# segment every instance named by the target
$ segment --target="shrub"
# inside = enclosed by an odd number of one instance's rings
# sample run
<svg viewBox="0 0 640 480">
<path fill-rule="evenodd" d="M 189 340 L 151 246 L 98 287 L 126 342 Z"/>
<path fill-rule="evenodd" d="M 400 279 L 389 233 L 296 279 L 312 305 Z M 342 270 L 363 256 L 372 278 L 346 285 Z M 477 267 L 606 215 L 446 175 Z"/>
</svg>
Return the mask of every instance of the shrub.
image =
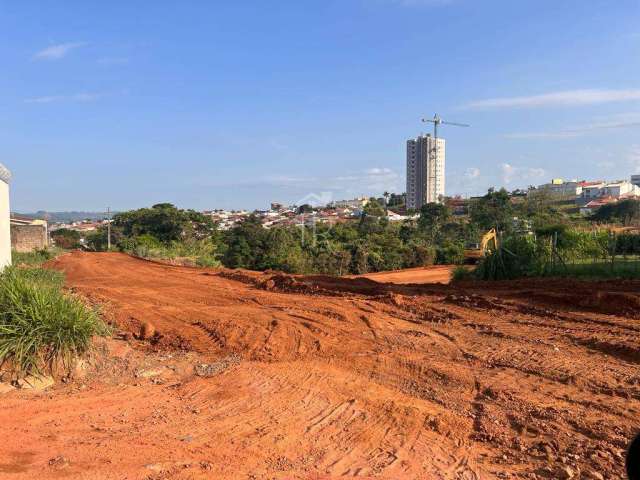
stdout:
<svg viewBox="0 0 640 480">
<path fill-rule="evenodd" d="M 470 279 L 474 277 L 473 271 L 463 265 L 457 265 L 452 272 L 451 277 L 452 282 L 459 281 Z"/>
<path fill-rule="evenodd" d="M 0 365 L 9 366 L 17 376 L 32 373 L 42 373 L 45 367 L 50 367 L 59 362 L 68 367 L 73 358 L 89 350 L 92 335 L 107 334 L 107 328 L 94 309 L 89 308 L 78 298 L 72 295 L 65 295 L 61 289 L 62 277 L 60 273 L 39 269 L 21 269 L 9 266 L 0 276 Z"/>
<path fill-rule="evenodd" d="M 139 257 L 152 259 L 169 260 L 178 258 L 191 260 L 192 264 L 203 267 L 216 267 L 220 265 L 218 258 L 217 246 L 211 239 L 198 239 L 188 238 L 181 241 L 172 241 L 168 243 L 161 242 L 153 236 L 148 234 L 144 234 L 133 238 L 125 238 L 118 245 L 121 251 L 127 252 Z"/>
<path fill-rule="evenodd" d="M 81 236 L 78 231 L 72 230 L 66 228 L 62 228 L 52 232 L 51 237 L 57 247 L 68 249 L 80 248 L 80 242 Z"/>
<path fill-rule="evenodd" d="M 541 275 L 545 261 L 545 256 L 542 250 L 538 248 L 535 241 L 532 237 L 524 236 L 506 238 L 497 250 L 484 257 L 480 262 L 476 270 L 476 276 L 485 280 L 494 280 L 511 279 L 526 276 Z"/>
<path fill-rule="evenodd" d="M 436 263 L 441 264 L 462 264 L 464 261 L 464 248 L 463 244 L 445 241 L 441 247 L 437 248 L 437 252 Z"/>
</svg>

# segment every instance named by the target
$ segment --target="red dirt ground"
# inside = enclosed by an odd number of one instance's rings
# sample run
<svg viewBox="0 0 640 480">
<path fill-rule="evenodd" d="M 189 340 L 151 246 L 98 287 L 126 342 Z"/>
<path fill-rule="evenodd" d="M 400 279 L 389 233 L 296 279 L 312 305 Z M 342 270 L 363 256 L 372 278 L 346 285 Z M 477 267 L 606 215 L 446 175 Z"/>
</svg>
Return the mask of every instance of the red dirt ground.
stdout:
<svg viewBox="0 0 640 480">
<path fill-rule="evenodd" d="M 536 281 L 452 285 L 380 284 L 372 280 L 208 270 L 161 265 L 116 254 L 72 253 L 53 261 L 53 267 L 66 271 L 68 287 L 103 306 L 105 313 L 122 331 L 137 333 L 142 322 L 152 322 L 161 334 L 151 341 L 107 340 L 93 357 L 90 375 L 39 395 L 21 391 L 3 395 L 0 419 L 4 441 L 0 443 L 0 477 L 14 479 L 326 479 L 347 476 L 393 479 L 622 478 L 624 448 L 640 425 L 640 283 Z M 209 378 L 194 377 L 193 364 L 222 360 L 218 374 Z"/>
<path fill-rule="evenodd" d="M 446 265 L 437 265 L 439 266 L 412 268 L 394 271 L 370 273 L 360 276 L 371 279 L 378 282 L 403 284 L 412 283 L 416 284 L 433 283 L 440 283 L 447 284 L 450 282 L 451 276 L 454 266 Z"/>
</svg>

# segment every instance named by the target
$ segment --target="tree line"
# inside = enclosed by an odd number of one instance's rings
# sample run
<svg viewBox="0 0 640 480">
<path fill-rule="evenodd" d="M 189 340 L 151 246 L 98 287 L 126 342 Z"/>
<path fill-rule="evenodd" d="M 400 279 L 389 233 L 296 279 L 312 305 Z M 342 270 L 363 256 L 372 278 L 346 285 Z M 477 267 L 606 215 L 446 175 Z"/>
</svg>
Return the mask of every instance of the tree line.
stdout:
<svg viewBox="0 0 640 480">
<path fill-rule="evenodd" d="M 122 251 L 153 258 L 191 258 L 196 265 L 263 270 L 279 270 L 292 273 L 354 274 L 439 264 L 463 264 L 465 248 L 478 243 L 483 233 L 495 227 L 504 238 L 517 235 L 523 231 L 533 231 L 545 236 L 545 231 L 565 231 L 577 223 L 589 221 L 570 217 L 551 203 L 525 197 L 516 202 L 505 190 L 491 190 L 471 204 L 467 215 L 456 217 L 446 205 L 433 203 L 424 205 L 414 221 L 390 222 L 385 214 L 386 202 L 372 198 L 358 219 L 331 225 L 320 223 L 313 225 L 264 228 L 256 215 L 250 215 L 232 229 L 220 231 L 210 217 L 193 210 L 182 210 L 168 202 L 116 214 L 112 223 L 112 244 Z M 88 248 L 99 251 L 107 248 L 107 228 L 101 228 L 86 238 Z M 560 241 L 568 241 L 569 234 L 563 234 Z M 635 245 L 634 240 L 626 240 L 626 244 Z"/>
</svg>

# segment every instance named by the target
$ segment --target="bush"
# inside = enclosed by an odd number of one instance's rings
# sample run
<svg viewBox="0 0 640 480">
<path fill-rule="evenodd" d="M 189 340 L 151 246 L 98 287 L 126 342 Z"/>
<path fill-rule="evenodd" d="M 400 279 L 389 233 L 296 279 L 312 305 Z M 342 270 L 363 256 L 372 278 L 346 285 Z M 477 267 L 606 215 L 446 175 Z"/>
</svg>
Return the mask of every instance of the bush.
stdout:
<svg viewBox="0 0 640 480">
<path fill-rule="evenodd" d="M 62 228 L 52 232 L 51 237 L 57 247 L 65 249 L 72 249 L 80 247 L 80 242 L 81 236 L 78 231 L 72 230 L 66 228 Z"/>
<path fill-rule="evenodd" d="M 94 309 L 89 308 L 78 298 L 72 295 L 65 295 L 61 289 L 62 277 L 61 273 L 38 269 L 22 269 L 9 266 L 0 276 L 0 365 L 7 366 L 17 375 L 25 375 L 31 373 L 42 374 L 44 369 L 60 363 L 65 366 L 70 366 L 73 358 L 84 353 L 89 349 L 92 336 L 106 334 L 108 330 Z"/>
<path fill-rule="evenodd" d="M 470 279 L 474 277 L 474 272 L 468 268 L 463 265 L 457 265 L 452 272 L 451 276 L 451 280 L 455 282 L 456 281 L 460 281 Z"/>
<path fill-rule="evenodd" d="M 182 241 L 174 241 L 167 243 L 163 243 L 153 236 L 148 234 L 144 234 L 133 238 L 125 238 L 118 245 L 121 251 L 129 253 L 139 257 L 152 259 L 167 260 L 172 260 L 178 258 L 191 260 L 195 265 L 203 267 L 216 267 L 220 265 L 218 258 L 217 246 L 211 239 L 186 239 Z"/>
<path fill-rule="evenodd" d="M 620 222 L 626 225 L 631 225 L 639 219 L 640 219 L 640 201 L 633 199 L 627 199 L 619 202 L 601 206 L 592 216 L 591 219 L 598 222 Z"/>
<path fill-rule="evenodd" d="M 533 276 L 542 274 L 544 267 L 546 256 L 542 249 L 539 249 L 534 239 L 528 236 L 523 237 L 519 236 L 506 238 L 498 250 L 482 258 L 476 270 L 476 276 L 485 280 L 496 280 L 511 279 L 526 276 Z"/>
<path fill-rule="evenodd" d="M 462 264 L 464 261 L 464 248 L 463 244 L 446 241 L 441 247 L 437 248 L 437 252 L 436 263 L 441 264 Z"/>
</svg>

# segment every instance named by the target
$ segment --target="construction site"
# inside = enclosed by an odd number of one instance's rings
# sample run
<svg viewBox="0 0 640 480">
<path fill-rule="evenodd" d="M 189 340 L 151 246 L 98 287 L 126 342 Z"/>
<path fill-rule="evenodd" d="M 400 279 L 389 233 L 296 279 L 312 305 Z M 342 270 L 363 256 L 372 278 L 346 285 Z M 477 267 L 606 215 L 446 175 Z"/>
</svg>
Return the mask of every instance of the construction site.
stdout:
<svg viewBox="0 0 640 480">
<path fill-rule="evenodd" d="M 98 340 L 91 356 L 77 365 L 75 374 L 40 393 L 22 389 L 3 395 L 0 423 L 9 442 L 0 443 L 0 477 L 15 479 L 329 479 L 341 477 L 397 479 L 578 479 L 623 479 L 625 447 L 640 427 L 640 294 L 640 280 L 593 281 L 532 279 L 492 282 L 465 281 L 449 284 L 446 266 L 350 277 L 304 276 L 241 270 L 190 268 L 137 259 L 124 254 L 72 252 L 53 259 L 48 266 L 66 273 L 66 287 L 100 308 L 113 327 L 113 336 Z"/>
</svg>

